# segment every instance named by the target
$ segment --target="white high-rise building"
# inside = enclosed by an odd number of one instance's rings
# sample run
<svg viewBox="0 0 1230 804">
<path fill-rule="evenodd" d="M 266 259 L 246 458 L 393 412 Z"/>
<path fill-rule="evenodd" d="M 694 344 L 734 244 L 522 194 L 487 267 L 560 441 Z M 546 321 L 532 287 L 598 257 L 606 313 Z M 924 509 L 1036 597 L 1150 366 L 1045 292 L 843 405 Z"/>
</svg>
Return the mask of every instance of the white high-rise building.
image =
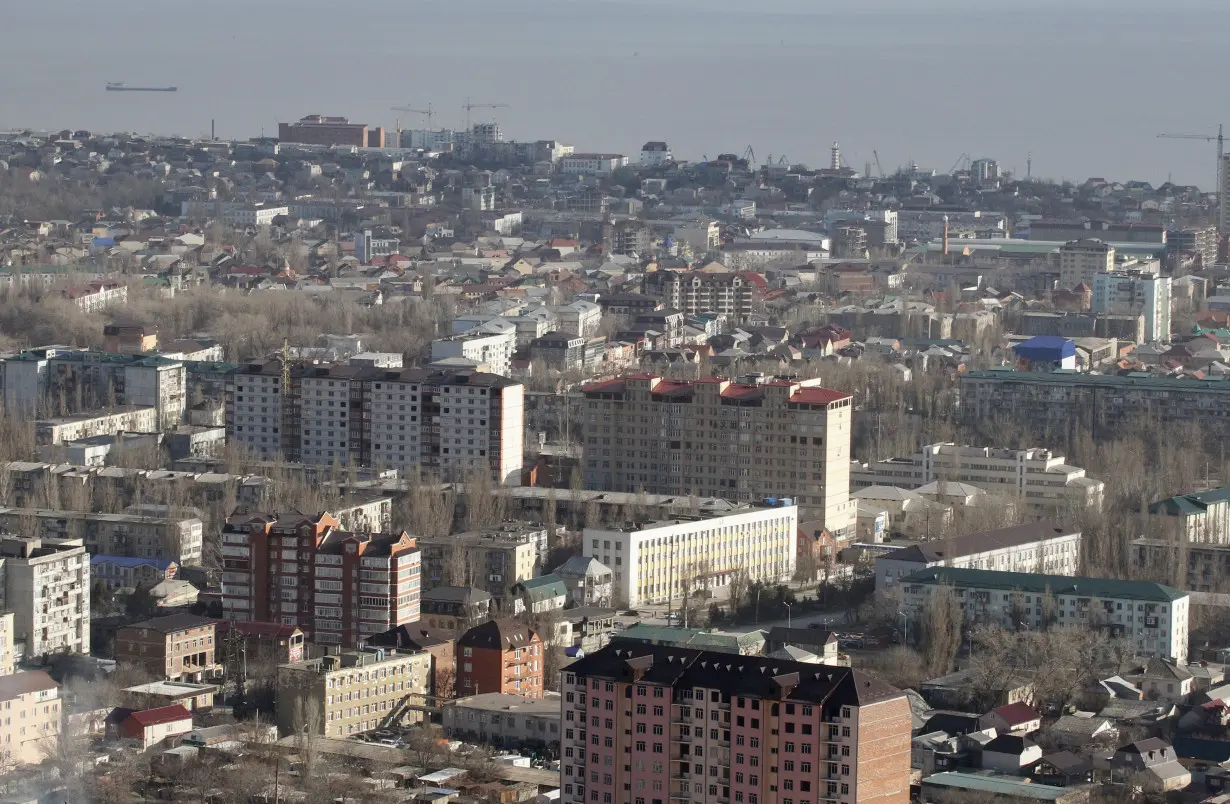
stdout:
<svg viewBox="0 0 1230 804">
<path fill-rule="evenodd" d="M 517 327 L 509 321 L 493 320 L 465 333 L 453 335 L 433 341 L 431 345 L 431 360 L 436 361 L 449 358 L 462 358 L 486 367 L 490 372 L 502 376 L 509 376 L 513 354 L 516 348 Z"/>
<path fill-rule="evenodd" d="M 1092 296 L 1092 312 L 1096 315 L 1140 315 L 1144 317 L 1146 343 L 1169 343 L 1171 332 L 1171 277 L 1157 276 L 1142 273 L 1117 271 L 1097 274 L 1093 277 Z"/>
<path fill-rule="evenodd" d="M 80 539 L 25 538 L 7 535 L 0 538 L 0 569 L 3 581 L 0 609 L 13 613 L 13 639 L 23 642 L 26 656 L 34 657 L 58 653 L 90 653 L 90 559 Z"/>
</svg>

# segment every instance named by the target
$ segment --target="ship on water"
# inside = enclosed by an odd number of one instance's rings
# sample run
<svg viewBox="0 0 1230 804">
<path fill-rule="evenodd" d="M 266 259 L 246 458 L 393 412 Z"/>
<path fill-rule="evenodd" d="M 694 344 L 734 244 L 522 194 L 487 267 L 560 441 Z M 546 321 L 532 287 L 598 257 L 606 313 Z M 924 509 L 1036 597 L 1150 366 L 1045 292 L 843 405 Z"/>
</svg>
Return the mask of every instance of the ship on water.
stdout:
<svg viewBox="0 0 1230 804">
<path fill-rule="evenodd" d="M 129 86 L 122 82 L 109 82 L 105 85 L 107 91 L 147 92 L 176 92 L 178 88 L 176 86 L 164 87 L 143 87 Z"/>
</svg>

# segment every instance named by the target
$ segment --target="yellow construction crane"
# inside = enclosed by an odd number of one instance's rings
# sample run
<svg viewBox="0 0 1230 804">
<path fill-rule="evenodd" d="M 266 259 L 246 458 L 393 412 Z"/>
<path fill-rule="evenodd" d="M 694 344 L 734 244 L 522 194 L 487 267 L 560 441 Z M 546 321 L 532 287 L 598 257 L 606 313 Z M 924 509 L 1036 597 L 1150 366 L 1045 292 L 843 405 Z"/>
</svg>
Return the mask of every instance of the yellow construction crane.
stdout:
<svg viewBox="0 0 1230 804">
<path fill-rule="evenodd" d="M 427 109 L 417 109 L 406 106 L 391 107 L 392 110 L 406 113 L 423 115 L 425 117 L 427 128 L 432 131 L 432 120 L 434 116 L 434 110 L 432 104 L 428 104 Z M 397 127 L 398 134 L 401 131 L 400 120 L 398 118 Z"/>
<path fill-rule="evenodd" d="M 480 104 L 472 103 L 467 97 L 467 101 L 463 106 L 466 112 L 466 131 L 469 132 L 471 128 L 471 113 L 474 108 L 486 108 L 490 109 L 501 108 L 509 108 L 509 105 L 505 103 L 490 103 Z"/>
<path fill-rule="evenodd" d="M 1202 140 L 1208 142 L 1215 141 L 1217 145 L 1217 159 L 1215 177 L 1215 185 L 1218 195 L 1218 229 L 1221 234 L 1225 234 L 1227 226 L 1230 226 L 1230 221 L 1227 216 L 1227 189 L 1224 185 L 1223 177 L 1227 171 L 1224 161 L 1224 145 L 1223 126 L 1219 125 L 1217 134 L 1159 134 L 1157 138 L 1175 139 Z"/>
</svg>

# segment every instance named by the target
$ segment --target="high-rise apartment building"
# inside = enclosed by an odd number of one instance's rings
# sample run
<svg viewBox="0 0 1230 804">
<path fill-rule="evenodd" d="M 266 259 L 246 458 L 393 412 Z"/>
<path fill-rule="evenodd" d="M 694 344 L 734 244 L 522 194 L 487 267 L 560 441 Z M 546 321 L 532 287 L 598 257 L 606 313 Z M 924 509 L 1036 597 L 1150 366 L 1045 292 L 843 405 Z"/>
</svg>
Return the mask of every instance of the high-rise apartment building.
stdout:
<svg viewBox="0 0 1230 804">
<path fill-rule="evenodd" d="M 563 672 L 562 729 L 563 804 L 667 804 L 674 801 L 702 804 L 906 804 L 910 799 L 911 711 L 903 692 L 853 669 L 767 658 L 626 643 L 608 646 L 569 665 Z"/>
<path fill-rule="evenodd" d="M 868 464 L 853 464 L 851 474 L 851 486 L 855 491 L 872 486 L 888 486 L 906 489 L 915 489 L 936 481 L 948 481 L 973 485 L 995 495 L 1019 498 L 1022 503 L 1033 509 L 1048 509 L 1101 510 L 1105 483 L 1086 476 L 1084 469 L 1066 464 L 1063 456 L 1051 450 L 1036 448 L 1018 449 L 966 446 L 945 442 L 925 446 L 918 452 L 906 457 L 897 457 Z"/>
<path fill-rule="evenodd" d="M 293 366 L 289 374 L 290 393 L 282 391 L 286 380 L 280 359 L 252 363 L 233 375 L 227 410 L 227 437 L 265 459 L 278 457 L 317 465 L 352 464 L 422 471 L 448 481 L 461 479 L 476 467 L 487 466 L 498 483 L 519 485 L 523 456 L 524 385 L 489 372 L 360 367 L 344 365 Z"/>
<path fill-rule="evenodd" d="M 696 513 L 664 520 L 584 529 L 582 544 L 583 554 L 597 559 L 614 572 L 614 606 L 632 609 L 644 603 L 663 603 L 687 593 L 722 587 L 738 569 L 746 573 L 750 580 L 764 582 L 786 581 L 793 578 L 797 557 L 798 509 L 793 505 L 732 505 L 723 501 L 702 504 Z"/>
<path fill-rule="evenodd" d="M 1060 262 L 1060 277 L 1059 284 L 1061 289 L 1069 290 L 1083 283 L 1087 286 L 1092 286 L 1094 275 L 1113 271 L 1115 266 L 1115 248 L 1102 240 L 1088 238 L 1068 242 L 1059 248 Z"/>
<path fill-rule="evenodd" d="M 820 381 L 775 380 L 753 384 L 718 378 L 682 382 L 638 373 L 584 387 L 585 462 L 584 475 L 586 488 L 612 491 L 716 497 L 746 502 L 774 497 L 790 498 L 812 519 L 823 519 L 824 527 L 838 535 L 852 531 L 855 511 L 849 497 L 849 458 L 851 435 L 851 395 L 818 386 Z"/>
<path fill-rule="evenodd" d="M 58 653 L 90 653 L 90 559 L 80 539 L 28 538 L 6 535 L 0 537 L 0 570 L 3 580 L 0 610 L 13 612 L 13 638 L 24 643 L 25 655 L 32 657 Z"/>
<path fill-rule="evenodd" d="M 280 516 L 276 514 L 237 514 L 228 519 L 222 534 L 222 602 L 225 615 L 230 620 L 272 622 L 299 626 L 310 640 L 320 644 L 358 646 L 367 637 L 419 619 L 421 556 L 412 537 L 405 533 L 359 533 L 340 530 L 340 521 L 327 512 L 314 517 L 293 513 Z"/>
<path fill-rule="evenodd" d="M 1172 277 L 1127 271 L 1096 274 L 1093 278 L 1091 302 L 1094 315 L 1113 314 L 1142 315 L 1144 319 L 1145 327 L 1144 340 L 1150 343 L 1168 343 L 1171 337 Z"/>
<path fill-rule="evenodd" d="M 516 345 L 516 327 L 510 323 L 491 321 L 467 332 L 450 336 L 432 341 L 430 354 L 433 361 L 451 358 L 462 358 L 486 367 L 491 373 L 506 377 L 510 375 L 512 358 Z"/>
</svg>

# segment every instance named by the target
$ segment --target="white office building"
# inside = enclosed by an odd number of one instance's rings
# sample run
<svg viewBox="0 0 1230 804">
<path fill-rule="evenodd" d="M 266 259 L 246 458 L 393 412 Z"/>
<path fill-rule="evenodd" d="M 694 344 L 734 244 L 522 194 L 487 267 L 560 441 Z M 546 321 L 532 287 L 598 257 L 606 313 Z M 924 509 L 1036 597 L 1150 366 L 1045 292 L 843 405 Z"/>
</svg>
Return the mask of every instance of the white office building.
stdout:
<svg viewBox="0 0 1230 804">
<path fill-rule="evenodd" d="M 946 481 L 976 486 L 994 495 L 1016 497 L 1034 510 L 1053 510 L 1068 507 L 1101 510 L 1105 485 L 1102 481 L 1087 477 L 1084 469 L 1066 464 L 1063 456 L 1042 448 L 1018 449 L 966 446 L 958 446 L 949 441 L 925 446 L 912 456 L 892 458 L 868 464 L 852 463 L 850 477 L 851 488 L 856 491 L 873 486 L 888 486 L 906 489 L 916 489 L 933 482 Z"/>
<path fill-rule="evenodd" d="M 1144 340 L 1151 343 L 1170 342 L 1171 322 L 1172 278 L 1137 272 L 1116 271 L 1094 275 L 1092 290 L 1092 312 L 1096 315 L 1124 315 L 1143 316 L 1145 327 Z"/>
<path fill-rule="evenodd" d="M 969 623 L 997 623 L 1009 628 L 1038 628 L 1045 625 L 1102 630 L 1114 638 L 1130 642 L 1136 656 L 1170 658 L 1181 664 L 1187 661 L 1189 593 L 1158 583 L 943 567 L 932 567 L 901 579 L 903 613 L 911 619 L 910 633 L 915 633 L 932 596 L 939 588 L 951 588 Z"/>
<path fill-rule="evenodd" d="M 922 570 L 938 566 L 1069 576 L 1077 572 L 1080 565 L 1081 531 L 1063 527 L 1053 521 L 1040 521 L 904 547 L 878 556 L 875 561 L 876 591 L 881 592 L 894 588 L 900 579 Z"/>
<path fill-rule="evenodd" d="M 617 154 L 576 153 L 559 160 L 559 173 L 574 175 L 585 175 L 606 176 L 618 169 L 628 165 L 628 157 Z"/>
<path fill-rule="evenodd" d="M 799 511 L 796 506 L 773 503 L 742 505 L 712 499 L 702 503 L 696 514 L 614 528 L 585 528 L 583 536 L 583 555 L 595 558 L 613 571 L 615 606 L 633 608 L 643 603 L 664 603 L 680 597 L 684 592 L 725 586 L 736 571 L 745 571 L 751 580 L 784 581 L 794 576 Z"/>
</svg>

